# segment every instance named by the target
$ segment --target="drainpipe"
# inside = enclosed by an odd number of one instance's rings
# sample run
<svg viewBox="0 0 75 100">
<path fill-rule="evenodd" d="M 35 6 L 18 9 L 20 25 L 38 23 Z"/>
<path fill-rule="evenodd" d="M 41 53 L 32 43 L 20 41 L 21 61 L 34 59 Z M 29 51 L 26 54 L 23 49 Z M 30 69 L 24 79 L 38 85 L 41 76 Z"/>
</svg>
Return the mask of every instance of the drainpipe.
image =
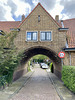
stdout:
<svg viewBox="0 0 75 100">
<path fill-rule="evenodd" d="M 70 64 L 71 67 L 71 53 L 69 52 Z"/>
</svg>

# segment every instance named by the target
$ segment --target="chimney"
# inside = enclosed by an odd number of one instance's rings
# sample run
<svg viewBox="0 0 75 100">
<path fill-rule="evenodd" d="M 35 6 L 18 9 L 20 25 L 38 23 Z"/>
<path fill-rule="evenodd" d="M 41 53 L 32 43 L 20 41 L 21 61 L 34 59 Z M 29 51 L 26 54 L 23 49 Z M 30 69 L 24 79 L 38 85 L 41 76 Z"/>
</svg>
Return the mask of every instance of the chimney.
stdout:
<svg viewBox="0 0 75 100">
<path fill-rule="evenodd" d="M 55 18 L 56 21 L 59 22 L 59 15 L 56 15 Z"/>
<path fill-rule="evenodd" d="M 23 21 L 25 19 L 25 15 L 23 13 L 21 21 Z"/>
</svg>

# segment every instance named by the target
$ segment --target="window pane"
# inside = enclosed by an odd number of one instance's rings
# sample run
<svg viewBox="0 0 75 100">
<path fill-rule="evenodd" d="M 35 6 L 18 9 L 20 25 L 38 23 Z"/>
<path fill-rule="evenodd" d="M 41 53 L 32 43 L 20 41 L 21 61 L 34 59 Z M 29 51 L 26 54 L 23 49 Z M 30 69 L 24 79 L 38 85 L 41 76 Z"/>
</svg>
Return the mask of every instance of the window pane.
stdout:
<svg viewBox="0 0 75 100">
<path fill-rule="evenodd" d="M 51 40 L 51 32 L 47 32 L 46 35 L 47 40 Z"/>
<path fill-rule="evenodd" d="M 33 39 L 31 40 L 37 40 L 37 33 L 35 32 L 33 32 Z"/>
<path fill-rule="evenodd" d="M 27 39 L 28 41 L 35 40 L 36 42 L 37 38 L 37 32 L 27 32 Z"/>
<path fill-rule="evenodd" d="M 50 40 L 51 40 L 51 32 L 41 32 L 41 40 L 43 41 L 47 40 L 45 41 Z"/>
<path fill-rule="evenodd" d="M 45 32 L 41 32 L 41 40 L 45 40 Z"/>
<path fill-rule="evenodd" d="M 31 40 L 31 32 L 27 32 L 27 40 Z"/>
</svg>

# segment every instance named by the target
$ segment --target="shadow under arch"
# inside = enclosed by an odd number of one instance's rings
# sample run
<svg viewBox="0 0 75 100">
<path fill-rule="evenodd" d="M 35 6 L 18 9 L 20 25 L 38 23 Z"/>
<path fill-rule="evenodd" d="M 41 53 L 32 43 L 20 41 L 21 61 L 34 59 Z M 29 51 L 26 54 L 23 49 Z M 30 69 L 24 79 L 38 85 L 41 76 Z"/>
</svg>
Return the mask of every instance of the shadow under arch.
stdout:
<svg viewBox="0 0 75 100">
<path fill-rule="evenodd" d="M 21 60 L 21 64 L 25 64 L 30 58 L 38 54 L 42 54 L 48 56 L 51 60 L 53 62 L 54 68 L 54 72 L 60 79 L 61 77 L 61 68 L 62 70 L 61 65 L 61 60 L 58 56 L 58 54 L 54 51 L 50 49 L 43 46 L 33 46 L 35 47 L 31 47 L 25 50 L 24 55 L 26 56 Z"/>
<path fill-rule="evenodd" d="M 24 53 L 25 57 L 22 59 L 21 63 L 25 62 L 23 63 L 25 63 L 32 57 L 36 55 L 41 54 L 48 56 L 55 64 L 60 64 L 61 63 L 60 58 L 59 58 L 57 53 L 54 51 L 48 48 L 40 46 L 36 46 L 34 47 L 33 47 L 26 49 Z"/>
</svg>

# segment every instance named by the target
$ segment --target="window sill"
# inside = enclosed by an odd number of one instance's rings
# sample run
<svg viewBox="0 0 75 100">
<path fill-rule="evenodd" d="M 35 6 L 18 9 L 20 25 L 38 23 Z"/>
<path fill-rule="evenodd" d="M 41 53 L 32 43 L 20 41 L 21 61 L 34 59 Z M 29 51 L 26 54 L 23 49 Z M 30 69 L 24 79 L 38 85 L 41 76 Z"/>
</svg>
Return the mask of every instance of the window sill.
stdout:
<svg viewBox="0 0 75 100">
<path fill-rule="evenodd" d="M 39 40 L 42 42 L 52 42 L 52 40 Z"/>
<path fill-rule="evenodd" d="M 37 41 L 33 41 L 35 40 L 30 41 L 26 40 L 25 42 L 39 42 Z"/>
</svg>

